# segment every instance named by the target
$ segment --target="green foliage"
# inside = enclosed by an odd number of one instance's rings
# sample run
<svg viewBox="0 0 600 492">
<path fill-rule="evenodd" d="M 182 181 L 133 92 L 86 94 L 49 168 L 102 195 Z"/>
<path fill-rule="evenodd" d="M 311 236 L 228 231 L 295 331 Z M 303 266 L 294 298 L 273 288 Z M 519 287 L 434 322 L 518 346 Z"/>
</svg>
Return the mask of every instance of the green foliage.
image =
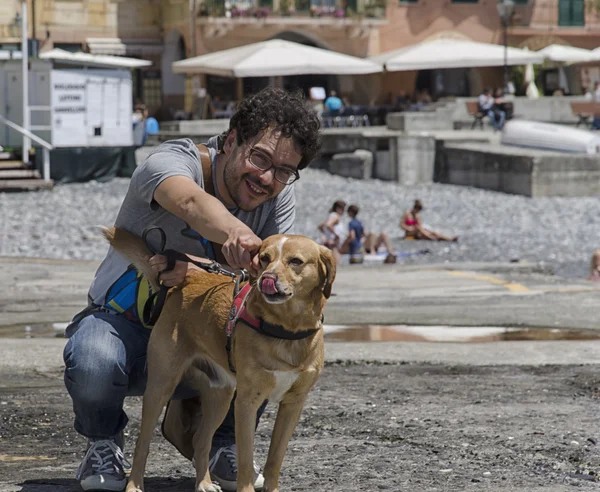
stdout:
<svg viewBox="0 0 600 492">
<path fill-rule="evenodd" d="M 600 13 L 600 0 L 586 0 L 586 4 L 588 11 L 593 12 Z"/>
<path fill-rule="evenodd" d="M 291 4 L 290 5 L 290 0 L 280 0 L 279 3 L 279 10 L 281 15 L 289 15 Z"/>
</svg>

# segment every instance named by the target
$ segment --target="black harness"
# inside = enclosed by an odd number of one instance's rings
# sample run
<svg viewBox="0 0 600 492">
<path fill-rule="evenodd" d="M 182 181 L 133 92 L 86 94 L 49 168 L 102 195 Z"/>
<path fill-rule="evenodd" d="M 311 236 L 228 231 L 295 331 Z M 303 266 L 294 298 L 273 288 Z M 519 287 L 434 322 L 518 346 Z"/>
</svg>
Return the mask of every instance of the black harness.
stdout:
<svg viewBox="0 0 600 492">
<path fill-rule="evenodd" d="M 182 261 L 191 263 L 209 273 L 224 275 L 230 277 L 235 284 L 234 296 L 239 292 L 241 282 L 248 281 L 248 273 L 244 270 L 240 270 L 236 272 L 225 269 L 221 264 L 215 261 L 206 262 L 202 262 L 194 260 L 182 253 L 171 249 L 165 249 L 166 243 L 166 234 L 159 226 L 152 226 L 144 229 L 142 237 L 148 248 L 153 254 L 157 254 L 164 255 L 167 259 L 167 266 L 164 271 L 170 271 L 175 267 L 176 261 Z M 145 325 L 152 326 L 156 323 L 163 309 L 169 287 L 165 286 L 160 279 L 161 272 L 157 276 L 156 280 L 160 287 L 159 291 L 154 293 L 149 297 L 144 306 L 142 315 L 142 319 Z M 160 245 L 158 249 L 153 248 L 148 239 L 148 234 L 153 231 L 158 231 L 160 238 Z"/>
</svg>

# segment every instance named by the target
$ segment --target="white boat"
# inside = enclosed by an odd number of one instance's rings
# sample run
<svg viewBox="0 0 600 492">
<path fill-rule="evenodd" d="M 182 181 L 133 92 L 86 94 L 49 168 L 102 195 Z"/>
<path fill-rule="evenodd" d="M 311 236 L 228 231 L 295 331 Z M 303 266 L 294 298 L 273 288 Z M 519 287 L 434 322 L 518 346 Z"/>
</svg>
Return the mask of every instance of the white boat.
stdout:
<svg viewBox="0 0 600 492">
<path fill-rule="evenodd" d="M 600 133 L 570 127 L 562 125 L 515 119 L 507 122 L 502 131 L 501 144 L 555 151 L 573 153 L 600 154 Z"/>
</svg>

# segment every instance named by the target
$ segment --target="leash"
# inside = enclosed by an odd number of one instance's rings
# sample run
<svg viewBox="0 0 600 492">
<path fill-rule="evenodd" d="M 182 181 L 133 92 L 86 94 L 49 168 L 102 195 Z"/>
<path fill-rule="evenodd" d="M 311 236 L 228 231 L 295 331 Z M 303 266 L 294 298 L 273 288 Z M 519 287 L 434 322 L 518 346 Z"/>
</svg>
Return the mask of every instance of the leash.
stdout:
<svg viewBox="0 0 600 492">
<path fill-rule="evenodd" d="M 263 336 L 286 340 L 300 340 L 314 335 L 320 328 L 314 328 L 297 332 L 288 331 L 282 325 L 275 325 L 254 317 L 247 312 L 245 304 L 253 286 L 248 283 L 240 289 L 241 283 L 250 279 L 246 270 L 240 270 L 236 273 L 226 269 L 219 263 L 213 260 L 209 262 L 200 262 L 192 259 L 180 252 L 170 249 L 166 249 L 166 234 L 159 226 L 151 226 L 144 229 L 141 237 L 150 251 L 154 254 L 164 255 L 167 259 L 167 267 L 164 271 L 170 271 L 175 267 L 176 261 L 185 261 L 193 264 L 209 273 L 224 275 L 230 277 L 235 284 L 234 289 L 234 298 L 226 325 L 226 348 L 229 368 L 234 375 L 236 371 L 232 356 L 232 341 L 234 329 L 238 321 L 243 323 Z M 142 316 L 144 324 L 152 327 L 158 319 L 163 308 L 169 288 L 163 284 L 160 278 L 162 271 L 156 276 L 156 281 L 160 286 L 160 290 L 152 294 L 145 303 Z M 152 231 L 157 231 L 160 236 L 159 248 L 155 250 L 149 242 L 148 237 Z"/>
<path fill-rule="evenodd" d="M 213 260 L 209 262 L 201 262 L 192 259 L 185 254 L 171 249 L 165 249 L 166 245 L 166 235 L 163 229 L 157 226 L 151 226 L 144 229 L 142 234 L 142 238 L 148 248 L 154 255 L 159 254 L 167 257 L 167 266 L 164 271 L 171 271 L 175 267 L 176 261 L 184 261 L 193 264 L 209 273 L 223 275 L 231 278 L 235 284 L 234 289 L 234 298 L 239 294 L 241 283 L 248 280 L 248 274 L 246 270 L 240 270 L 236 272 L 226 269 L 219 263 Z M 160 290 L 152 294 L 145 303 L 142 315 L 142 319 L 145 325 L 149 326 L 153 326 L 156 322 L 163 308 L 169 288 L 161 281 L 160 277 L 162 272 L 159 272 L 156 278 L 156 282 L 160 285 Z M 156 249 L 150 244 L 148 236 L 155 230 L 160 236 L 159 247 Z"/>
</svg>

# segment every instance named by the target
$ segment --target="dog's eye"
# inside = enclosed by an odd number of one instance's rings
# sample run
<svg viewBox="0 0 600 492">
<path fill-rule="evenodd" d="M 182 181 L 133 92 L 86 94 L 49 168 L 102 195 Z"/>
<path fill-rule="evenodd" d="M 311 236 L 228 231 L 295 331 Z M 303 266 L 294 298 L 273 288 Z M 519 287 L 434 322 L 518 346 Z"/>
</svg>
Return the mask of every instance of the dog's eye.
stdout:
<svg viewBox="0 0 600 492">
<path fill-rule="evenodd" d="M 271 260 L 268 254 L 265 254 L 260 257 L 260 262 L 264 264 L 269 264 Z"/>
<path fill-rule="evenodd" d="M 304 263 L 301 259 L 297 258 L 292 258 L 289 262 L 291 265 L 298 266 L 302 265 Z"/>
</svg>

